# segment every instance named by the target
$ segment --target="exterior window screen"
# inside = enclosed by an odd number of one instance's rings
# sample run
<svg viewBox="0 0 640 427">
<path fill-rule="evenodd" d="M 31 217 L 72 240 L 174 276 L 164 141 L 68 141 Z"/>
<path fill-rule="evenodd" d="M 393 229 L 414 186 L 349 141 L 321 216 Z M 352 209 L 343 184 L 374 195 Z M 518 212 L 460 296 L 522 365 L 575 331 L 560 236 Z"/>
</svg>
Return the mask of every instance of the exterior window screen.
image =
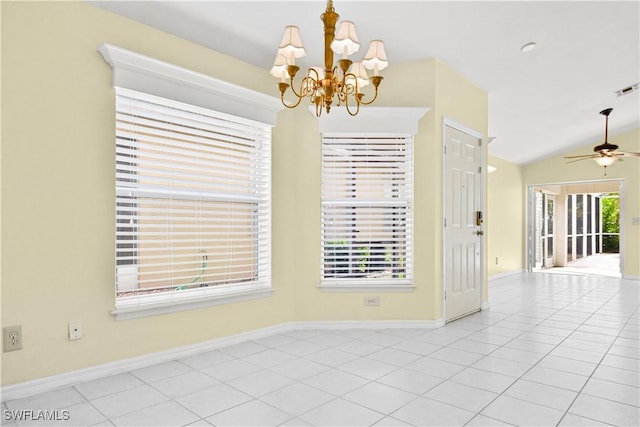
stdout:
<svg viewBox="0 0 640 427">
<path fill-rule="evenodd" d="M 412 207 L 413 183 L 412 136 L 382 136 L 324 135 L 322 145 L 322 283 L 327 285 L 348 283 L 377 284 L 410 283 L 412 276 L 412 232 L 413 218 Z"/>
<path fill-rule="evenodd" d="M 188 293 L 197 288 L 200 293 L 209 287 L 270 286 L 270 126 L 195 106 L 116 87 L 116 293 L 119 300 L 171 292 Z"/>
</svg>

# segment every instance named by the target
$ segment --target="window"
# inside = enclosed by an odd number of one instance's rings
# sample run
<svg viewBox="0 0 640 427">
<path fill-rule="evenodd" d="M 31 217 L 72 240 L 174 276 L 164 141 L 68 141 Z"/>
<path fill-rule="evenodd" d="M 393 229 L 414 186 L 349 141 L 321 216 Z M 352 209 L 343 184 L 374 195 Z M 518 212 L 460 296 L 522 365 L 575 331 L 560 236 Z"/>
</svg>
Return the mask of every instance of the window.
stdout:
<svg viewBox="0 0 640 427">
<path fill-rule="evenodd" d="M 209 287 L 232 292 L 235 287 L 268 287 L 270 274 L 270 126 L 183 103 L 116 87 L 116 273 L 117 299 L 138 301 L 140 296 L 176 295 L 194 293 L 206 294 Z"/>
<path fill-rule="evenodd" d="M 322 141 L 322 275 L 321 282 L 323 286 L 366 285 L 394 285 L 411 284 L 412 275 L 413 173 L 412 147 L 413 139 L 412 135 L 376 135 L 360 136 L 352 134 L 324 134 Z"/>
<path fill-rule="evenodd" d="M 113 85 L 116 95 L 116 201 L 115 308 L 112 312 L 118 320 L 141 317 L 241 300 L 259 298 L 270 295 L 270 245 L 271 127 L 276 124 L 277 112 L 283 108 L 279 99 L 108 44 L 101 44 L 97 49 L 113 70 Z"/>
</svg>

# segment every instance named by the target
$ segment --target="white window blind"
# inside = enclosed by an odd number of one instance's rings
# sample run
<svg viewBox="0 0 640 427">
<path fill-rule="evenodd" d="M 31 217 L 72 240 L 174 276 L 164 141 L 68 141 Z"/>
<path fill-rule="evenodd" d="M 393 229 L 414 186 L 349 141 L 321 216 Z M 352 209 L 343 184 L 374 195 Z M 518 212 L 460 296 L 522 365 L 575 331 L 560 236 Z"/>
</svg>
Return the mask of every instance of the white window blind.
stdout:
<svg viewBox="0 0 640 427">
<path fill-rule="evenodd" d="M 116 281 L 117 301 L 140 300 L 170 293 L 171 297 L 217 293 L 226 289 L 230 292 L 270 286 L 270 126 L 206 109 L 118 87 L 116 93 Z"/>
<path fill-rule="evenodd" d="M 322 285 L 360 284 L 369 285 L 410 284 L 412 278 L 413 172 L 412 147 L 413 139 L 412 135 L 370 136 L 338 135 L 323 135 L 322 152 Z"/>
</svg>

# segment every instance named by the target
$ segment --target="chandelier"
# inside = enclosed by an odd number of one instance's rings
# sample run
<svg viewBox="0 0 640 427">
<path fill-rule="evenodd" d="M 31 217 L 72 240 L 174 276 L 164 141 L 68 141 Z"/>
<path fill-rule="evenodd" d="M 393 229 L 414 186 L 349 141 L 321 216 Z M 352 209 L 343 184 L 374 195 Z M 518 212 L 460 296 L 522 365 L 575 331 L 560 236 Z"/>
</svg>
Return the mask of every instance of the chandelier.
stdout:
<svg viewBox="0 0 640 427">
<path fill-rule="evenodd" d="M 300 69 L 295 63 L 296 59 L 306 55 L 297 26 L 287 26 L 270 74 L 281 80 L 278 84 L 283 105 L 288 108 L 296 108 L 305 97 L 315 106 L 315 114 L 319 117 L 324 109 L 329 114 L 332 104 L 339 106 L 344 105 L 351 116 L 357 115 L 361 105 L 368 105 L 374 102 L 378 95 L 378 88 L 383 78 L 378 73 L 388 65 L 383 43 L 380 39 L 371 41 L 368 51 L 363 60 L 355 63 L 347 57 L 359 50 L 360 45 L 355 30 L 355 24 L 350 21 L 341 21 L 336 35 L 336 26 L 339 16 L 334 9 L 332 0 L 328 0 L 326 10 L 321 16 L 324 26 L 324 67 L 310 67 L 296 84 L 294 80 Z M 370 83 L 375 90 L 371 99 L 367 99 L 362 89 Z M 285 95 L 291 92 L 295 100 L 292 104 L 285 102 Z M 338 60 L 338 65 L 334 66 L 334 52 L 343 57 Z M 367 70 L 373 70 L 373 76 L 367 76 Z"/>
</svg>

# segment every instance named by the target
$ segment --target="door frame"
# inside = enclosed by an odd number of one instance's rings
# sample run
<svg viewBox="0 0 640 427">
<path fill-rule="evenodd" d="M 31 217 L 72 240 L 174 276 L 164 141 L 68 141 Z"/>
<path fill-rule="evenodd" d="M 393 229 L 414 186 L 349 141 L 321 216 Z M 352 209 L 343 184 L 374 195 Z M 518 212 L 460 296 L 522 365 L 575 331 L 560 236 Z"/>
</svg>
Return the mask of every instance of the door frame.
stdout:
<svg viewBox="0 0 640 427">
<path fill-rule="evenodd" d="M 532 269 L 540 269 L 549 268 L 548 260 L 551 260 L 552 267 L 556 264 L 557 244 L 556 236 L 557 220 L 557 211 L 556 207 L 558 195 L 545 189 L 544 187 L 536 187 L 532 190 L 531 199 L 530 211 L 532 215 L 531 222 L 531 263 Z M 552 256 L 548 257 L 548 203 L 550 199 L 553 201 L 553 233 L 551 233 L 553 240 Z M 537 215 L 540 208 L 541 219 L 539 225 Z M 540 254 L 539 265 L 535 264 L 539 261 L 536 258 L 538 253 Z M 538 199 L 541 203 L 538 209 Z"/>
<path fill-rule="evenodd" d="M 547 264 L 549 259 L 551 260 L 551 267 L 555 266 L 556 254 L 557 252 L 556 247 L 557 241 L 555 232 L 557 223 L 556 222 L 556 200 L 557 196 L 543 192 L 543 219 L 544 223 L 543 226 L 544 230 L 543 265 L 544 268 L 550 268 Z M 550 258 L 548 255 L 548 244 L 549 234 L 548 225 L 549 221 L 548 214 L 548 203 L 551 199 L 553 206 L 552 218 L 553 229 L 551 234 L 552 242 L 552 254 Z"/>
<path fill-rule="evenodd" d="M 619 252 L 620 256 L 620 269 L 621 277 L 625 278 L 624 272 L 625 258 L 626 225 L 625 220 L 626 196 L 626 180 L 623 178 L 608 178 L 603 179 L 582 180 L 572 181 L 546 182 L 541 183 L 527 184 L 526 189 L 527 199 L 525 203 L 526 207 L 525 217 L 526 219 L 526 227 L 527 233 L 525 241 L 526 272 L 534 272 L 535 257 L 534 254 L 535 246 L 533 241 L 535 229 L 535 188 L 539 187 L 559 185 L 588 184 L 606 182 L 616 182 L 619 184 L 620 236 L 620 248 Z"/>
<path fill-rule="evenodd" d="M 486 141 L 482 133 L 475 130 L 447 116 L 443 116 L 441 128 L 441 190 L 442 194 L 441 205 L 441 269 L 442 273 L 441 284 L 441 297 L 442 317 L 443 323 L 447 322 L 445 294 L 446 290 L 446 239 L 445 216 L 446 212 L 445 199 L 446 190 L 445 153 L 445 148 L 446 143 L 445 134 L 445 129 L 447 126 L 479 139 L 481 141 L 480 160 L 481 165 L 480 178 L 479 198 L 480 202 L 480 211 L 483 212 L 484 220 L 484 225 L 483 229 L 487 231 L 486 222 L 486 203 L 485 198 L 487 169 L 485 152 L 486 146 Z M 485 273 L 486 236 L 485 234 L 480 246 L 480 272 L 481 280 L 479 310 L 483 310 L 488 308 L 488 304 L 484 303 L 486 280 Z"/>
</svg>

